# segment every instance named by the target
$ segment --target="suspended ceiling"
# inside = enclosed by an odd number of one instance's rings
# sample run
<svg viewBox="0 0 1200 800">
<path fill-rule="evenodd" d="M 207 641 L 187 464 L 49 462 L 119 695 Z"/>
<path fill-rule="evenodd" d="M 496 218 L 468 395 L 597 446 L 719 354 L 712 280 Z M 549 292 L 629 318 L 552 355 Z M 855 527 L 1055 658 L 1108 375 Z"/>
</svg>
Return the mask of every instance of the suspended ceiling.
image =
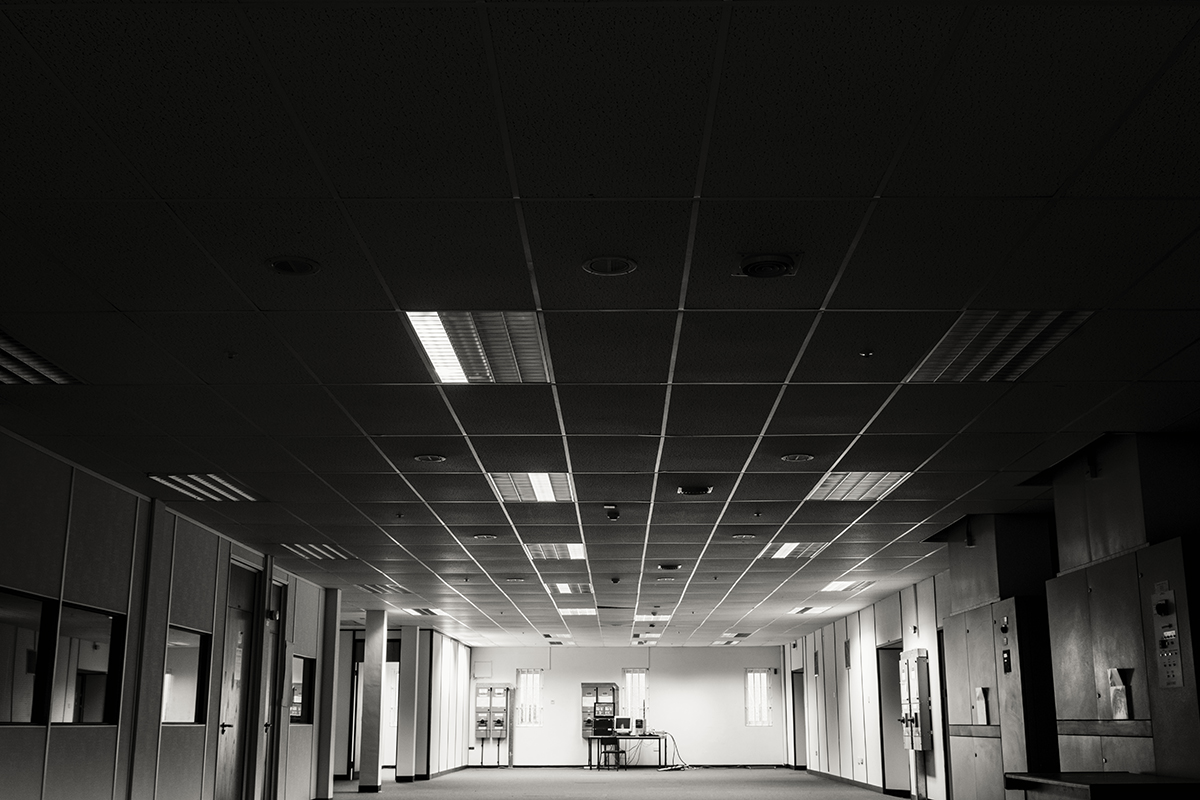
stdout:
<svg viewBox="0 0 1200 800">
<path fill-rule="evenodd" d="M 342 591 L 347 624 L 367 610 L 439 609 L 421 619 L 472 645 L 688 645 L 781 643 L 948 567 L 944 546 L 924 540 L 966 514 L 1051 512 L 1049 487 L 1025 482 L 1108 431 L 1195 431 L 1200 420 L 1200 202 L 1199 7 L 1098 5 L 973 7 L 751 2 L 578 2 L 0 3 L 0 148 L 0 331 L 79 381 L 70 385 L 0 385 L 0 425 L 276 558 L 286 569 Z M 550 382 L 450 385 L 437 381 L 405 312 L 534 312 Z M 979 312 L 1081 312 L 1082 323 L 1017 376 L 932 380 L 917 367 Z M 500 503 L 485 473 L 569 473 L 576 502 Z M 880 500 L 806 500 L 829 475 L 845 472 L 896 472 L 904 479 Z M 219 474 L 262 500 L 198 503 L 147 478 L 148 474 Z M 735 276 L 745 255 L 791 254 L 797 274 L 768 280 Z M 624 276 L 591 276 L 580 265 L 602 255 L 632 258 L 638 269 Z M 528 545 L 583 543 L 586 559 L 532 560 Z M 321 269 L 310 276 L 279 275 L 266 262 L 279 255 L 313 259 Z M 787 558 L 766 558 L 785 542 L 800 544 Z M 708 495 L 679 495 L 678 486 L 713 487 Z M 340 557 L 300 558 L 314 544 Z M 822 592 L 835 579 L 858 588 Z"/>
</svg>

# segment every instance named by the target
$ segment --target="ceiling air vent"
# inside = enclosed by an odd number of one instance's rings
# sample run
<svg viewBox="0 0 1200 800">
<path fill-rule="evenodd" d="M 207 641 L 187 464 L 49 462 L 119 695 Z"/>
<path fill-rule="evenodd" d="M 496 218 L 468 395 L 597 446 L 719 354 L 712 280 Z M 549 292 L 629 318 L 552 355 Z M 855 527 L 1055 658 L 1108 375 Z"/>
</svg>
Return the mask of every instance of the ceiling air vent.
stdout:
<svg viewBox="0 0 1200 800">
<path fill-rule="evenodd" d="M 155 481 L 197 501 L 231 502 L 246 501 L 255 502 L 263 499 L 229 479 L 213 474 L 149 474 L 146 476 Z"/>
<path fill-rule="evenodd" d="M 925 359 L 918 365 L 909 383 L 1014 381 L 1091 316 L 1091 311 L 976 311 L 965 311 Z"/>
<path fill-rule="evenodd" d="M 733 273 L 733 277 L 769 278 L 788 277 L 796 275 L 799 254 L 752 254 L 744 257 L 739 264 L 739 270 Z"/>
<path fill-rule="evenodd" d="M 280 545 L 295 555 L 310 560 L 353 560 L 353 556 L 339 546 L 326 544 L 285 544 Z"/>
<path fill-rule="evenodd" d="M 548 383 L 548 374 L 540 329 L 535 312 L 484 311 L 480 312 L 408 312 L 407 316 L 441 383 Z"/>
<path fill-rule="evenodd" d="M 590 274 L 600 276 L 617 276 L 629 274 L 637 269 L 637 265 L 632 259 L 615 256 L 593 258 L 583 263 L 582 269 Z"/>
<path fill-rule="evenodd" d="M 805 500 L 826 501 L 871 501 L 881 499 L 898 486 L 912 474 L 908 472 L 831 472 L 815 487 Z"/>
<path fill-rule="evenodd" d="M 0 330 L 0 383 L 37 385 L 54 384 L 78 384 L 82 382 L 15 340 Z"/>
<path fill-rule="evenodd" d="M 535 543 L 533 544 L 525 544 L 524 546 L 529 557 L 536 560 L 577 560 L 586 558 L 584 543 Z"/>
</svg>

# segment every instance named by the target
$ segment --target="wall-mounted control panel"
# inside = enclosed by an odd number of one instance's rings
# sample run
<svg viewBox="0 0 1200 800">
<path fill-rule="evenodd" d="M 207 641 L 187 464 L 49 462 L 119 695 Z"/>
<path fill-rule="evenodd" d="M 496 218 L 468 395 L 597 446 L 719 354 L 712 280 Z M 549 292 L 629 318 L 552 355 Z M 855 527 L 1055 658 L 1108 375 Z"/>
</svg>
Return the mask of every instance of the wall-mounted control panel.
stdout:
<svg viewBox="0 0 1200 800">
<path fill-rule="evenodd" d="M 904 748 L 910 750 L 932 750 L 932 744 L 928 664 L 928 654 L 926 649 L 920 648 L 901 652 L 900 658 L 900 679 L 901 718 Z"/>
<path fill-rule="evenodd" d="M 477 684 L 475 696 L 475 739 L 505 739 L 509 736 L 510 702 L 513 687 L 509 684 Z"/>
<path fill-rule="evenodd" d="M 1165 688 L 1182 687 L 1183 683 L 1181 664 L 1181 646 L 1176 611 L 1175 594 L 1166 581 L 1156 584 L 1154 593 L 1151 598 L 1152 615 L 1156 641 L 1156 659 L 1159 686 Z"/>
</svg>

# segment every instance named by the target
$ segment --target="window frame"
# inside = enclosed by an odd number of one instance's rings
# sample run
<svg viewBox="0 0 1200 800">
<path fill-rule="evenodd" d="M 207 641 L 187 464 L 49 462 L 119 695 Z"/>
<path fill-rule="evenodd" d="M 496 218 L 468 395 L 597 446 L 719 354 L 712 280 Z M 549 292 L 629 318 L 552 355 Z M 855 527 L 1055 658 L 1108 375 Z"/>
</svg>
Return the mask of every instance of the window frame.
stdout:
<svg viewBox="0 0 1200 800">
<path fill-rule="evenodd" d="M 168 651 L 172 630 L 194 635 L 199 637 L 197 675 L 196 679 L 195 708 L 192 721 L 174 720 L 166 720 L 166 704 L 167 692 L 166 679 L 167 659 L 164 657 L 163 678 L 163 705 L 160 724 L 168 725 L 207 724 L 209 687 L 211 673 L 212 633 L 195 630 L 177 625 L 169 624 L 167 633 Z"/>
<path fill-rule="evenodd" d="M 773 695 L 774 689 L 772 677 L 774 673 L 773 668 L 746 668 L 744 673 L 745 723 L 746 727 L 773 727 Z"/>
<path fill-rule="evenodd" d="M 518 668 L 516 679 L 516 698 L 513 723 L 514 727 L 543 727 L 544 723 L 543 702 L 542 694 L 544 689 L 544 668 Z"/>
<path fill-rule="evenodd" d="M 640 719 L 645 720 L 649 706 L 648 697 L 648 668 L 622 668 L 621 716 L 628 716 L 631 720 Z M 630 675 L 641 675 L 641 703 L 639 707 L 635 707 L 632 702 L 634 693 L 630 688 Z"/>
</svg>

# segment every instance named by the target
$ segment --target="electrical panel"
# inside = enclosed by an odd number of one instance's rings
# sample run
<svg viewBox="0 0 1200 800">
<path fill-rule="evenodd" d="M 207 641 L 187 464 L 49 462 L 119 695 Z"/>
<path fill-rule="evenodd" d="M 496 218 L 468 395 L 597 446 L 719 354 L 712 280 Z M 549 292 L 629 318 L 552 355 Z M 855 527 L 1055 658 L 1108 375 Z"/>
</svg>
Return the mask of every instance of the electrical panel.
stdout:
<svg viewBox="0 0 1200 800">
<path fill-rule="evenodd" d="M 581 733 L 584 737 L 607 736 L 613 735 L 615 718 L 619 708 L 619 691 L 617 683 L 582 683 L 581 688 L 581 712 L 582 720 Z"/>
<path fill-rule="evenodd" d="M 509 735 L 511 684 L 477 684 L 475 698 L 475 739 L 505 739 Z"/>
<path fill-rule="evenodd" d="M 910 750 L 932 750 L 932 740 L 928 663 L 928 651 L 922 648 L 902 652 L 900 656 L 900 692 L 903 732 L 904 748 Z"/>
<path fill-rule="evenodd" d="M 1169 584 L 1165 581 L 1155 585 L 1156 590 L 1151 599 L 1157 649 L 1157 657 L 1158 685 L 1163 688 L 1173 688 L 1183 686 L 1180 656 L 1181 650 L 1176 612 L 1174 591 L 1168 588 Z"/>
</svg>

